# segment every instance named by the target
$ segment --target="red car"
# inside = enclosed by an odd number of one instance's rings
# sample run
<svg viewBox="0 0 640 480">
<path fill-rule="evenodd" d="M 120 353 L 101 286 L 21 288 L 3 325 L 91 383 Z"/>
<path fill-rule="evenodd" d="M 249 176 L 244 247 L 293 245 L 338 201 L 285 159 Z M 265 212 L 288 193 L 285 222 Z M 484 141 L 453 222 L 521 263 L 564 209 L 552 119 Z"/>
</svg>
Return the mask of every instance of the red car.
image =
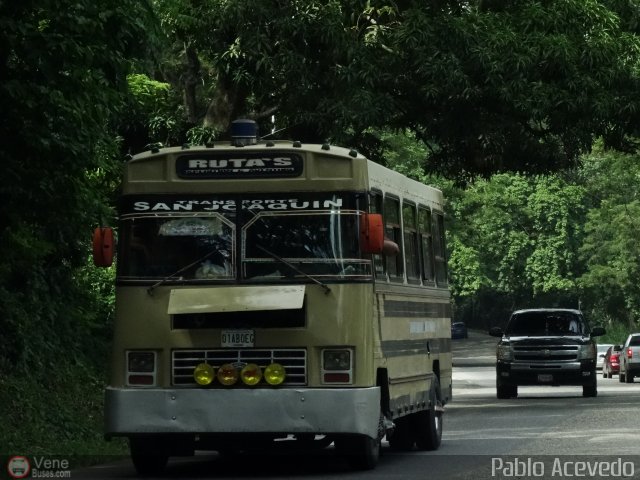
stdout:
<svg viewBox="0 0 640 480">
<path fill-rule="evenodd" d="M 613 345 L 607 349 L 604 358 L 602 373 L 603 378 L 612 378 L 612 375 L 619 374 L 620 368 L 620 356 L 622 349 L 622 345 Z"/>
</svg>

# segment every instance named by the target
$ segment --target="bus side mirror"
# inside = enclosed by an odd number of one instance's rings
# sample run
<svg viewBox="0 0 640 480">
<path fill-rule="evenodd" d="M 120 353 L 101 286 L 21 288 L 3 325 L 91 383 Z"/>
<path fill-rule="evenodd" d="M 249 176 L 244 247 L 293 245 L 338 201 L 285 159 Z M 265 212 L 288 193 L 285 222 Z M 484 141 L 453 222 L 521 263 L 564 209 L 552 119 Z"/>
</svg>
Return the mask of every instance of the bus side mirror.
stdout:
<svg viewBox="0 0 640 480">
<path fill-rule="evenodd" d="M 360 243 L 362 252 L 368 254 L 380 254 L 383 252 L 384 244 L 384 230 L 382 216 L 381 214 L 366 213 L 361 216 L 360 229 Z"/>
<path fill-rule="evenodd" d="M 114 233 L 112 228 L 108 227 L 98 227 L 94 230 L 93 237 L 93 260 L 95 265 L 99 267 L 109 267 L 113 264 L 114 250 Z"/>
</svg>

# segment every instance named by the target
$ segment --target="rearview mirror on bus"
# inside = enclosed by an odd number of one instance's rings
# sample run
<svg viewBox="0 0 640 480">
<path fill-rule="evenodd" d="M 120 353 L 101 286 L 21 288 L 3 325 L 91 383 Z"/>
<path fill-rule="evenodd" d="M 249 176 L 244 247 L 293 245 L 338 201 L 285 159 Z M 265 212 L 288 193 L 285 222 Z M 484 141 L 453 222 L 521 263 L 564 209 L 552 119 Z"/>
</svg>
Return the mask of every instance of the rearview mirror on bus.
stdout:
<svg viewBox="0 0 640 480">
<path fill-rule="evenodd" d="M 382 215 L 380 214 L 367 213 L 362 215 L 360 226 L 360 241 L 362 252 L 369 254 L 379 254 L 383 252 L 384 244 L 384 231 Z"/>
<path fill-rule="evenodd" d="M 94 230 L 93 237 L 93 260 L 95 265 L 99 267 L 109 267 L 113 264 L 114 248 L 114 233 L 112 228 L 108 227 L 98 227 Z"/>
</svg>

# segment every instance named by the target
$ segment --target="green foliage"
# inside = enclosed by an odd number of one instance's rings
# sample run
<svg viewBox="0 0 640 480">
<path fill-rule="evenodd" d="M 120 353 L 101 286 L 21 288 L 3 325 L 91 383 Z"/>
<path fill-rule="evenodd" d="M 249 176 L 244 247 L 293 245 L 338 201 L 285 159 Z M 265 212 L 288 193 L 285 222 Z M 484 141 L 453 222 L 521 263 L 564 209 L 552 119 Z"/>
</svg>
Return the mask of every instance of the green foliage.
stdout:
<svg viewBox="0 0 640 480">
<path fill-rule="evenodd" d="M 599 308 L 609 316 L 623 322 L 633 328 L 640 316 L 640 249 L 637 241 L 640 213 L 640 191 L 637 180 L 640 175 L 640 167 L 638 161 L 638 154 L 618 154 L 599 150 L 587 159 L 583 175 L 584 181 L 593 193 L 593 207 L 589 213 L 585 226 L 587 235 L 581 250 L 583 260 L 588 267 L 580 281 L 592 300 L 593 305 Z"/>
<path fill-rule="evenodd" d="M 513 170 L 543 173 L 576 164 L 581 154 L 588 151 L 597 137 L 603 136 L 610 145 L 625 146 L 625 133 L 634 132 L 639 110 L 637 96 L 640 43 L 629 5 L 617 1 L 507 2 L 360 2 L 329 0 L 299 1 L 157 0 L 154 4 L 173 50 L 165 57 L 170 84 L 185 97 L 184 112 L 191 126 L 201 123 L 223 133 L 233 118 L 249 115 L 265 124 L 274 112 L 278 128 L 286 127 L 288 137 L 304 140 L 327 140 L 357 147 L 371 157 L 381 161 L 379 142 L 371 141 L 370 129 L 410 130 L 432 151 L 426 169 L 462 177 Z"/>
<path fill-rule="evenodd" d="M 0 414 L 7 424 L 0 435 L 0 448 L 3 453 L 30 452 L 69 448 L 80 452 L 85 439 L 89 445 L 99 434 L 100 413 L 99 386 L 102 382 L 110 324 L 109 274 L 101 279 L 86 267 L 92 227 L 112 221 L 112 204 L 120 178 L 119 147 L 113 128 L 117 116 L 125 113 L 126 75 L 135 56 L 143 53 L 150 12 L 143 2 L 128 0 L 55 0 L 0 2 L 0 97 L 3 103 L 0 124 L 2 171 L 0 178 L 0 394 Z"/>
<path fill-rule="evenodd" d="M 0 136 L 6 140 L 0 147 L 4 170 L 0 178 L 0 222 L 4 227 L 0 236 L 0 329 L 13 335 L 2 339 L 2 364 L 25 367 L 43 362 L 61 348 L 83 320 L 82 295 L 72 281 L 74 271 L 85 263 L 91 227 L 110 220 L 109 202 L 119 176 L 119 166 L 116 162 L 117 146 L 109 126 L 122 105 L 126 73 L 131 57 L 144 37 L 144 9 L 141 3 L 104 0 L 98 3 L 87 1 L 61 2 L 55 1 L 23 2 L 12 12 L 0 7 L 0 28 L 4 33 L 4 40 L 0 46 L 0 95 L 3 99 L 3 114 L 0 120 Z M 41 332 L 34 341 L 29 341 L 29 332 Z"/>
<path fill-rule="evenodd" d="M 591 324 L 594 325 L 604 326 L 606 330 L 606 334 L 603 336 L 598 338 L 598 343 L 623 344 L 630 333 L 635 333 L 635 330 L 630 330 L 628 326 L 612 320 L 605 322 L 597 322 L 594 318 L 590 318 Z"/>
<path fill-rule="evenodd" d="M 578 187 L 569 185 L 557 177 L 538 176 L 534 177 L 500 174 L 486 180 L 478 181 L 465 190 L 464 194 L 452 199 L 449 206 L 451 216 L 449 242 L 453 292 L 458 301 L 464 302 L 464 298 L 477 295 L 482 291 L 492 291 L 499 296 L 505 296 L 515 308 L 542 302 L 565 303 L 573 302 L 576 292 L 577 250 L 581 236 L 581 224 L 585 213 L 582 207 L 584 192 Z"/>
<path fill-rule="evenodd" d="M 124 147 L 130 153 L 137 153 L 145 149 L 147 145 L 154 143 L 160 143 L 168 145 L 178 144 L 182 138 L 182 134 L 186 127 L 184 112 L 179 100 L 176 96 L 176 91 L 172 89 L 169 83 L 156 81 L 145 75 L 140 73 L 127 75 L 128 94 L 126 110 L 128 114 L 119 117 L 117 126 Z"/>
</svg>

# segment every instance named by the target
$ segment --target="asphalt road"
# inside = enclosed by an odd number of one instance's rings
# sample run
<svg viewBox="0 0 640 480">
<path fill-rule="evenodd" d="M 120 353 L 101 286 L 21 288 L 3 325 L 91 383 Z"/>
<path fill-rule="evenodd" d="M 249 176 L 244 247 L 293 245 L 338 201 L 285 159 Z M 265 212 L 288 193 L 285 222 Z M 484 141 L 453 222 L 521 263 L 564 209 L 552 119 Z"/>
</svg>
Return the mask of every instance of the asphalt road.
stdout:
<svg viewBox="0 0 640 480">
<path fill-rule="evenodd" d="M 247 455 L 224 457 L 208 454 L 185 459 L 172 459 L 163 478 L 185 478 L 190 479 L 213 478 L 236 479 L 255 478 L 324 479 L 428 479 L 553 478 L 640 478 L 640 430 L 637 419 L 640 402 L 640 383 L 621 385 L 616 377 L 609 379 L 598 378 L 598 397 L 583 399 L 581 387 L 520 387 L 518 399 L 496 400 L 494 354 L 496 339 L 477 332 L 471 332 L 468 339 L 453 341 L 454 355 L 454 400 L 446 406 L 443 439 L 440 449 L 434 452 L 393 453 L 383 442 L 383 455 L 376 470 L 362 472 L 352 471 L 330 448 L 315 454 L 288 452 L 257 456 Z M 72 478 L 137 478 L 128 459 L 72 472 Z"/>
</svg>

